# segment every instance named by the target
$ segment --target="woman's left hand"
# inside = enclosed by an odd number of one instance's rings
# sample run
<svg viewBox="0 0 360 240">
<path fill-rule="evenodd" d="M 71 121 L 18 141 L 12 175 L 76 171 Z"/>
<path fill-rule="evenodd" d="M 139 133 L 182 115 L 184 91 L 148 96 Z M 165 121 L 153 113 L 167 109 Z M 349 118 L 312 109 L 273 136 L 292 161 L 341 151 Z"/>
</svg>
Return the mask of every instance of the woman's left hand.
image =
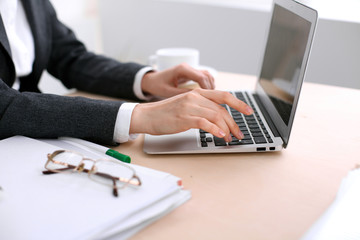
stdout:
<svg viewBox="0 0 360 240">
<path fill-rule="evenodd" d="M 155 71 L 146 73 L 143 78 L 141 85 L 143 92 L 151 95 L 166 98 L 174 96 L 192 90 L 187 88 L 178 88 L 179 85 L 186 82 L 190 80 L 195 81 L 201 88 L 206 89 L 215 89 L 214 78 L 208 71 L 204 70 L 198 70 L 184 63 L 168 69 L 161 71 Z"/>
</svg>

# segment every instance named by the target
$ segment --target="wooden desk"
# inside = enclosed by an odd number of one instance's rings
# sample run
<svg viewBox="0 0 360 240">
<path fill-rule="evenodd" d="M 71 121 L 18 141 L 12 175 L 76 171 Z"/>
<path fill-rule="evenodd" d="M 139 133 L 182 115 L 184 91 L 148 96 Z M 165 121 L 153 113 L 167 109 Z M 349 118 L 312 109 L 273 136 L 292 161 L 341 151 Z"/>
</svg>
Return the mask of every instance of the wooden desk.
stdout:
<svg viewBox="0 0 360 240">
<path fill-rule="evenodd" d="M 299 239 L 330 205 L 334 199 L 342 179 L 355 164 L 360 162 L 359 154 L 360 144 L 360 91 L 356 90 L 308 83 L 304 83 L 302 92 L 288 148 L 279 153 L 271 153 L 188 155 L 147 155 L 142 151 L 143 135 L 135 141 L 122 144 L 116 149 L 131 156 L 135 164 L 169 172 L 182 178 L 185 188 L 192 191 L 192 199 L 174 211 L 135 235 L 132 239 L 275 239 Z M 256 78 L 251 76 L 220 73 L 216 80 L 217 88 L 225 90 L 237 88 L 253 88 Z"/>
</svg>

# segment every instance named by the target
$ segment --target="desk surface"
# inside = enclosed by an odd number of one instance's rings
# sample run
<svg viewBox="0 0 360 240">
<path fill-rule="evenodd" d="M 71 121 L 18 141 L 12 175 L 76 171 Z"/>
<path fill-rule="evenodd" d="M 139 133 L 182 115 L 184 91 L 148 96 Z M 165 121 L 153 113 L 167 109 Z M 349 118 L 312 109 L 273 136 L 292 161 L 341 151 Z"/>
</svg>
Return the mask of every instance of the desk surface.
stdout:
<svg viewBox="0 0 360 240">
<path fill-rule="evenodd" d="M 142 151 L 143 135 L 134 141 L 123 144 L 115 149 L 132 156 L 132 163 L 168 172 L 182 178 L 185 188 L 192 191 L 192 199 L 171 213 L 151 225 L 133 237 L 133 239 L 274 239 L 299 239 L 330 205 L 334 199 L 342 179 L 360 160 L 358 152 L 360 147 L 360 107 L 360 91 L 356 90 L 309 83 L 304 83 L 288 148 L 278 153 L 252 153 L 185 155 L 147 155 Z M 254 89 L 256 77 L 244 75 L 220 73 L 216 80 L 217 89 L 226 90 L 238 88 Z"/>
</svg>

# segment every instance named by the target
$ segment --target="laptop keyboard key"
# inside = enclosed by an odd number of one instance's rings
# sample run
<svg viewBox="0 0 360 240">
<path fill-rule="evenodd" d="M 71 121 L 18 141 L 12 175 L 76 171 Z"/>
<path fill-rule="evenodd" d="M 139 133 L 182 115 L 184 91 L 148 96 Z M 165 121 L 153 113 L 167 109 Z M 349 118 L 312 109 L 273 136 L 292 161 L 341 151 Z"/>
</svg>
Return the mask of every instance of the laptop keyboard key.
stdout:
<svg viewBox="0 0 360 240">
<path fill-rule="evenodd" d="M 259 126 L 256 124 L 249 124 L 249 128 L 252 129 L 259 129 Z"/>
<path fill-rule="evenodd" d="M 229 142 L 229 146 L 234 145 L 246 145 L 253 144 L 253 141 L 250 139 L 245 140 L 245 139 L 240 140 L 242 141 L 236 140 L 235 140 L 231 142 Z"/>
<path fill-rule="evenodd" d="M 255 137 L 264 137 L 262 133 L 260 132 L 256 132 L 252 134 L 254 138 Z"/>
<path fill-rule="evenodd" d="M 250 129 L 250 130 L 252 134 L 261 132 L 260 128 L 254 128 Z"/>
<path fill-rule="evenodd" d="M 240 141 L 242 145 L 253 144 L 253 141 L 251 139 L 245 140 L 247 139 L 244 139 Z"/>
<path fill-rule="evenodd" d="M 254 137 L 255 144 L 256 143 L 258 144 L 267 143 L 266 139 L 263 137 Z"/>
<path fill-rule="evenodd" d="M 244 134 L 244 138 L 241 140 L 251 140 L 252 139 L 250 135 L 248 134 Z"/>
<path fill-rule="evenodd" d="M 217 138 L 219 137 L 214 136 L 213 140 L 214 139 L 215 146 L 227 146 L 227 145 L 226 141 L 222 138 Z"/>
<path fill-rule="evenodd" d="M 246 126 L 244 127 L 239 127 L 241 131 L 248 131 L 247 127 Z"/>
</svg>

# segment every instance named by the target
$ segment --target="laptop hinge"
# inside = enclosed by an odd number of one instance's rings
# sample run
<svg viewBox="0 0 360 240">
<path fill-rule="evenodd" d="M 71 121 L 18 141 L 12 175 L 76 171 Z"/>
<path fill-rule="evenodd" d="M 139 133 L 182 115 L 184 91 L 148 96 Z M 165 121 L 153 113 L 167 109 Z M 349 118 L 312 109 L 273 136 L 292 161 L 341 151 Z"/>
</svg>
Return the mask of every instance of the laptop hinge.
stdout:
<svg viewBox="0 0 360 240">
<path fill-rule="evenodd" d="M 252 94 L 255 100 L 268 124 L 275 137 L 281 137 L 274 124 L 271 118 L 266 109 L 261 102 L 259 97 L 258 94 L 254 93 L 255 94 Z"/>
</svg>

